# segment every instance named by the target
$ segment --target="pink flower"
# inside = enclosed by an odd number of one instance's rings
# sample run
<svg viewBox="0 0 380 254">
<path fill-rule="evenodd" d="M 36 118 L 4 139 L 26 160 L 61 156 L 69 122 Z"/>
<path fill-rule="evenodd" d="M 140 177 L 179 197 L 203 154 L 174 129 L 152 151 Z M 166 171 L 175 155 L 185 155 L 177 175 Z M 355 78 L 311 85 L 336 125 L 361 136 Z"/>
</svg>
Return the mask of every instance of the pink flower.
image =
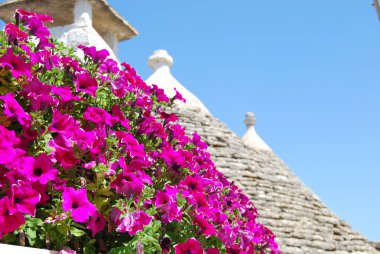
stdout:
<svg viewBox="0 0 380 254">
<path fill-rule="evenodd" d="M 125 77 L 121 76 L 117 76 L 115 79 L 110 82 L 112 93 L 119 98 L 123 98 L 126 94 L 127 91 L 132 91 L 132 89 L 130 86 L 128 81 Z"/>
<path fill-rule="evenodd" d="M 175 95 L 172 100 L 175 101 L 173 100 L 178 100 L 183 102 L 186 103 L 186 100 L 179 91 L 175 88 L 174 87 L 175 93 Z"/>
<path fill-rule="evenodd" d="M 50 33 L 48 29 L 44 24 L 42 20 L 36 17 L 30 17 L 28 22 L 29 34 L 38 37 L 40 40 L 50 35 Z"/>
<path fill-rule="evenodd" d="M 144 187 L 144 186 L 143 182 L 132 173 L 121 172 L 113 182 L 112 180 L 110 187 L 116 189 L 116 193 L 124 195 L 125 197 L 130 198 L 135 197 L 140 195 Z"/>
<path fill-rule="evenodd" d="M 122 111 L 121 112 L 120 106 L 115 104 L 112 108 L 112 114 L 126 130 L 130 130 L 131 128 L 129 121 L 125 116 Z"/>
<path fill-rule="evenodd" d="M 106 224 L 106 220 L 105 220 L 103 215 L 101 213 L 97 212 L 94 216 L 91 217 L 87 225 L 87 229 L 90 229 L 92 232 L 92 237 L 93 237 L 103 229 Z"/>
<path fill-rule="evenodd" d="M 105 49 L 97 51 L 96 48 L 97 47 L 91 46 L 80 45 L 79 44 L 78 48 L 82 49 L 85 55 L 90 57 L 94 62 L 96 64 L 100 62 L 101 63 L 109 56 L 109 52 L 106 50 Z"/>
<path fill-rule="evenodd" d="M 9 68 L 14 78 L 18 78 L 21 76 L 31 77 L 31 66 L 29 63 L 25 63 L 25 60 L 14 54 L 12 48 L 8 48 L 6 54 L 5 54 L 1 57 L 0 58 L 0 66 L 3 67 L 5 66 Z"/>
<path fill-rule="evenodd" d="M 4 96 L 0 96 L 0 99 L 4 101 L 4 114 L 9 117 L 15 117 L 21 125 L 26 127 L 30 127 L 31 121 L 31 117 L 24 110 L 17 101 L 13 93 L 9 93 Z"/>
<path fill-rule="evenodd" d="M 28 36 L 25 32 L 21 31 L 18 27 L 11 23 L 9 23 L 4 27 L 4 31 L 8 36 L 8 40 L 9 44 L 11 44 L 15 45 L 22 41 L 25 41 L 28 37 Z"/>
<path fill-rule="evenodd" d="M 16 159 L 17 157 L 22 155 L 25 153 L 22 149 L 14 148 L 14 146 L 18 145 L 20 141 L 20 139 L 16 136 L 14 131 L 10 131 L 1 125 L 0 126 L 0 164 L 6 164 L 10 163 Z"/>
<path fill-rule="evenodd" d="M 182 167 L 187 167 L 186 163 L 191 160 L 191 155 L 189 152 L 182 150 L 175 150 L 171 147 L 164 149 L 163 150 L 160 155 L 160 157 L 164 160 L 168 167 L 172 169 L 174 172 L 179 173 L 179 169 Z"/>
<path fill-rule="evenodd" d="M 141 123 L 138 132 L 138 134 L 154 135 L 156 136 L 164 139 L 167 138 L 168 134 L 166 133 L 164 128 L 162 124 L 156 121 L 155 117 L 151 116 L 147 116 L 149 117 L 145 117 Z"/>
<path fill-rule="evenodd" d="M 63 249 L 58 253 L 61 254 L 76 254 L 76 251 L 68 249 Z"/>
<path fill-rule="evenodd" d="M 16 12 L 16 16 L 18 13 L 20 17 L 25 24 L 27 24 L 29 23 L 28 20 L 33 17 L 37 18 L 44 22 L 53 22 L 53 18 L 50 16 L 49 15 L 36 13 L 29 11 L 21 9 L 17 9 Z"/>
<path fill-rule="evenodd" d="M 166 224 L 171 222 L 174 220 L 181 221 L 182 217 L 182 213 L 181 209 L 177 206 L 177 200 L 176 193 L 166 193 L 162 191 L 158 190 L 156 194 L 155 201 L 156 208 L 157 210 L 161 215 L 161 221 Z"/>
<path fill-rule="evenodd" d="M 184 180 L 179 183 L 179 187 L 180 186 L 190 191 L 184 191 L 186 197 L 192 195 L 192 192 L 198 191 L 199 192 L 203 192 L 205 187 L 202 182 L 202 178 L 198 175 L 189 175 L 191 176 L 187 176 Z"/>
<path fill-rule="evenodd" d="M 216 232 L 215 227 L 204 218 L 200 215 L 196 214 L 194 216 L 193 224 L 198 226 L 199 230 L 200 228 L 201 233 L 207 237 L 211 236 L 212 235 L 216 235 Z"/>
<path fill-rule="evenodd" d="M 71 116 L 67 114 L 63 114 L 58 110 L 54 108 L 53 107 L 53 112 L 52 121 L 48 129 L 52 132 L 56 132 L 65 134 L 72 135 L 74 129 L 78 127 L 79 123 Z"/>
<path fill-rule="evenodd" d="M 210 248 L 208 249 L 207 249 L 206 253 L 209 254 L 220 254 L 219 249 L 217 248 Z"/>
<path fill-rule="evenodd" d="M 11 206 L 11 202 L 7 197 L 3 197 L 5 198 L 0 199 L 0 239 L 2 239 L 2 235 L 10 233 L 16 230 L 22 225 L 25 223 L 25 218 L 22 214 L 22 213 L 17 211 L 14 213 L 10 213 L 9 209 Z"/>
<path fill-rule="evenodd" d="M 116 122 L 117 120 L 117 118 L 112 116 L 105 110 L 100 108 L 92 107 L 88 107 L 85 111 L 83 115 L 85 120 L 98 124 L 107 124 L 107 125 L 112 127 Z"/>
<path fill-rule="evenodd" d="M 98 84 L 95 78 L 91 77 L 91 76 L 87 71 L 84 71 L 76 73 L 76 78 L 75 82 L 76 86 L 76 91 L 79 92 L 83 92 L 91 95 L 94 97 L 96 97 L 96 93 L 98 86 Z"/>
<path fill-rule="evenodd" d="M 72 101 L 79 101 L 82 99 L 78 96 L 74 96 L 71 91 L 70 88 L 71 87 L 59 87 L 53 86 L 52 89 L 52 93 L 59 96 L 60 100 L 60 102 L 59 102 L 61 106 L 66 104 L 67 102 Z"/>
<path fill-rule="evenodd" d="M 204 253 L 204 249 L 201 248 L 200 244 L 196 239 L 192 238 L 191 238 L 186 241 L 187 242 L 176 244 L 174 247 L 175 250 L 175 254 L 202 254 Z"/>
<path fill-rule="evenodd" d="M 40 193 L 28 186 L 29 185 L 20 186 L 16 184 L 13 184 L 11 188 L 11 193 L 10 191 L 9 196 L 10 200 L 12 200 L 10 208 L 9 206 L 9 211 L 12 215 L 13 214 L 17 212 L 25 213 L 34 216 L 35 214 L 37 202 L 38 204 L 41 198 Z"/>
<path fill-rule="evenodd" d="M 164 118 L 164 125 L 166 125 L 171 122 L 176 122 L 178 121 L 178 117 L 173 113 L 169 114 L 165 112 L 161 112 L 160 115 L 163 120 Z"/>
<path fill-rule="evenodd" d="M 157 101 L 160 102 L 165 102 L 169 103 L 169 99 L 165 93 L 163 89 L 160 88 L 156 85 L 152 85 L 152 89 L 154 93 L 154 94 L 157 98 Z"/>
<path fill-rule="evenodd" d="M 119 72 L 118 63 L 112 59 L 106 59 L 99 67 L 100 71 L 107 73 L 110 73 L 117 74 L 118 70 Z"/>
<path fill-rule="evenodd" d="M 71 211 L 71 216 L 75 222 L 87 222 L 90 216 L 93 216 L 96 212 L 96 207 L 88 200 L 87 195 L 87 189 L 82 189 L 76 190 L 72 187 L 68 187 L 63 191 L 62 196 L 63 200 L 62 205 L 63 211 L 68 212 L 66 211 Z"/>
<path fill-rule="evenodd" d="M 225 225 L 224 227 L 218 230 L 218 234 L 217 235 L 218 237 L 223 243 L 226 247 L 230 247 L 235 243 L 237 236 L 237 231 L 230 227 L 230 225 Z"/>
<path fill-rule="evenodd" d="M 72 147 L 72 141 L 64 137 L 63 135 L 59 134 L 54 140 L 50 140 L 49 142 L 49 146 L 53 148 L 54 148 L 54 158 L 60 166 L 61 166 L 66 169 L 72 168 L 74 166 L 79 162 L 75 156 L 74 151 Z"/>
<path fill-rule="evenodd" d="M 33 77 L 33 78 L 29 85 L 25 86 L 24 90 L 22 93 L 22 95 L 30 100 L 31 102 L 32 109 L 37 111 L 39 110 L 43 110 L 50 106 L 55 105 L 55 107 L 58 103 L 58 100 L 54 98 L 49 94 L 51 90 L 52 87 L 41 82 L 35 77 Z"/>
<path fill-rule="evenodd" d="M 50 158 L 45 154 L 41 154 L 36 158 L 35 159 L 34 165 L 31 171 L 27 172 L 28 176 L 31 180 L 33 182 L 39 182 L 42 184 L 46 184 L 51 180 L 55 179 L 58 173 L 58 170 L 52 167 L 53 164 Z"/>
<path fill-rule="evenodd" d="M 59 65 L 59 57 L 56 55 L 52 54 L 52 51 L 50 50 L 45 49 L 43 50 L 38 51 L 35 53 L 38 60 L 37 61 L 44 66 L 45 69 L 50 70 L 54 67 L 58 67 Z"/>
<path fill-rule="evenodd" d="M 134 212 L 126 214 L 120 221 L 120 223 L 116 229 L 117 232 L 123 233 L 127 232 L 131 235 L 133 235 L 142 230 L 144 226 L 149 224 L 153 218 L 141 210 L 137 212 Z"/>
<path fill-rule="evenodd" d="M 190 202 L 195 205 L 196 209 L 199 213 L 207 213 L 211 212 L 209 208 L 209 205 L 204 194 L 205 193 L 198 192 L 194 192 L 193 196 L 194 198 L 195 199 L 190 201 Z"/>
<path fill-rule="evenodd" d="M 46 193 L 48 188 L 48 185 L 43 185 L 38 182 L 33 182 L 32 184 L 32 188 L 38 192 L 41 198 L 38 204 L 45 204 L 50 200 L 50 196 Z"/>
</svg>

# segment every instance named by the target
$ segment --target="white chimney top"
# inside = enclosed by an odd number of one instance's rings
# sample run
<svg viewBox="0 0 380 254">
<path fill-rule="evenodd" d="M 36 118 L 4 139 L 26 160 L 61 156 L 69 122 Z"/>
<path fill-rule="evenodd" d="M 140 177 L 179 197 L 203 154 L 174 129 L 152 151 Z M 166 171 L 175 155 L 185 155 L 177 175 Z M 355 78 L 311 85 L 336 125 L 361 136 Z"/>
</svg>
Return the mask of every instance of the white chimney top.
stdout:
<svg viewBox="0 0 380 254">
<path fill-rule="evenodd" d="M 145 82 L 150 85 L 157 85 L 159 88 L 164 89 L 165 93 L 170 97 L 174 97 L 176 88 L 180 94 L 186 99 L 186 103 L 176 101 L 178 106 L 187 108 L 192 109 L 196 111 L 202 112 L 209 113 L 208 109 L 205 106 L 199 99 L 181 84 L 177 81 L 171 73 L 170 69 L 173 65 L 173 58 L 169 55 L 167 51 L 161 49 L 153 52 L 153 54 L 149 57 L 148 62 L 148 66 L 153 70 L 153 74 Z"/>
<path fill-rule="evenodd" d="M 245 116 L 246 116 L 244 122 L 247 127 L 247 131 L 246 132 L 243 136 L 242 138 L 245 144 L 248 146 L 257 150 L 272 151 L 270 147 L 263 141 L 257 133 L 255 129 L 256 120 L 254 114 L 251 112 L 247 112 Z"/>
</svg>

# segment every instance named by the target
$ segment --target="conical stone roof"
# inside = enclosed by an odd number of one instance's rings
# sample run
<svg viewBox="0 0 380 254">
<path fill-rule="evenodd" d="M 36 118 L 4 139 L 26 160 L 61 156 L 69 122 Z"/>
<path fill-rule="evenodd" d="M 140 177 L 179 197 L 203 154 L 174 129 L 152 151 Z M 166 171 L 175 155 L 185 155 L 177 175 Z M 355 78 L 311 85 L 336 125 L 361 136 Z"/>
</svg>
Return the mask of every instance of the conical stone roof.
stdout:
<svg viewBox="0 0 380 254">
<path fill-rule="evenodd" d="M 362 254 L 378 254 L 365 237 L 353 230 L 350 225 L 340 219 L 306 186 L 301 181 L 274 152 L 250 147 L 238 136 L 231 131 L 227 126 L 207 111 L 201 111 L 192 106 L 179 105 L 174 109 L 189 134 L 197 132 L 209 146 L 209 150 L 218 169 L 242 188 L 255 204 L 258 209 L 260 216 L 259 220 L 276 234 L 282 253 L 287 254 L 307 254 L 324 253 L 345 254 L 349 253 Z M 156 85 L 160 86 L 159 80 L 155 80 Z"/>
</svg>

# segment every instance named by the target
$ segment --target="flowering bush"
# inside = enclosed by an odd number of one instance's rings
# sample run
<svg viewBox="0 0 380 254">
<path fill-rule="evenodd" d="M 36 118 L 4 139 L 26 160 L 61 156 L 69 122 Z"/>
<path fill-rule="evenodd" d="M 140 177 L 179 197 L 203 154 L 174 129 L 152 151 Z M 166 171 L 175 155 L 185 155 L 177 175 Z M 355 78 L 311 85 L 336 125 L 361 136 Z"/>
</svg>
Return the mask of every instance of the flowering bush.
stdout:
<svg viewBox="0 0 380 254">
<path fill-rule="evenodd" d="M 262 225 L 256 223 L 257 211 L 246 195 L 217 171 L 204 143 L 195 132 L 191 137 L 186 135 L 175 114 L 166 113 L 165 108 L 172 106 L 175 100 L 184 100 L 178 92 L 174 98 L 168 98 L 158 86 L 148 86 L 127 63 L 119 64 L 108 57 L 108 52 L 104 50 L 97 51 L 94 47 L 80 46 L 78 52 L 82 52 L 82 57 L 75 55 L 74 50 L 52 40 L 48 29 L 43 23 L 52 21 L 51 17 L 17 9 L 13 24 L 7 24 L 0 35 L 0 240 L 5 243 L 58 250 L 66 249 L 65 253 L 176 253 L 180 254 L 217 253 L 279 253 L 272 232 Z"/>
</svg>

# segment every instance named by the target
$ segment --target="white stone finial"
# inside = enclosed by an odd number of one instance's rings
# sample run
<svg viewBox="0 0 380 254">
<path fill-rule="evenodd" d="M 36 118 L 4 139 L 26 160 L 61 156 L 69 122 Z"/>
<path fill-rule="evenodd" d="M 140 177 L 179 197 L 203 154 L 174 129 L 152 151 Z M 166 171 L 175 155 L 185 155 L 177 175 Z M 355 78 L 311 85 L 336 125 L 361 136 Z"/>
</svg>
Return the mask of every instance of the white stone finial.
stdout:
<svg viewBox="0 0 380 254">
<path fill-rule="evenodd" d="M 245 114 L 245 118 L 244 122 L 247 127 L 248 128 L 252 126 L 252 127 L 255 126 L 256 122 L 256 120 L 253 112 L 248 112 Z"/>
<path fill-rule="evenodd" d="M 169 55 L 167 51 L 165 50 L 160 49 L 153 52 L 153 54 L 149 57 L 148 62 L 148 66 L 154 71 L 155 71 L 161 67 L 166 66 L 170 67 L 169 68 L 173 66 L 173 58 Z"/>
<path fill-rule="evenodd" d="M 255 129 L 256 120 L 253 112 L 247 112 L 245 116 L 246 116 L 244 122 L 247 127 L 247 131 L 246 132 L 243 136 L 242 138 L 244 143 L 248 146 L 257 150 L 271 151 L 271 149 L 260 137 L 257 133 Z"/>
<path fill-rule="evenodd" d="M 160 88 L 164 90 L 167 96 L 171 97 L 175 96 L 175 88 L 186 99 L 186 103 L 178 101 L 175 103 L 180 107 L 191 109 L 200 112 L 209 113 L 209 112 L 203 103 L 193 94 L 180 83 L 176 79 L 171 73 L 170 67 L 172 67 L 173 63 L 173 58 L 169 55 L 167 51 L 162 49 L 154 51 L 152 55 L 148 58 L 148 66 L 153 70 L 153 74 L 146 80 L 146 83 L 150 85 L 156 85 Z"/>
</svg>

